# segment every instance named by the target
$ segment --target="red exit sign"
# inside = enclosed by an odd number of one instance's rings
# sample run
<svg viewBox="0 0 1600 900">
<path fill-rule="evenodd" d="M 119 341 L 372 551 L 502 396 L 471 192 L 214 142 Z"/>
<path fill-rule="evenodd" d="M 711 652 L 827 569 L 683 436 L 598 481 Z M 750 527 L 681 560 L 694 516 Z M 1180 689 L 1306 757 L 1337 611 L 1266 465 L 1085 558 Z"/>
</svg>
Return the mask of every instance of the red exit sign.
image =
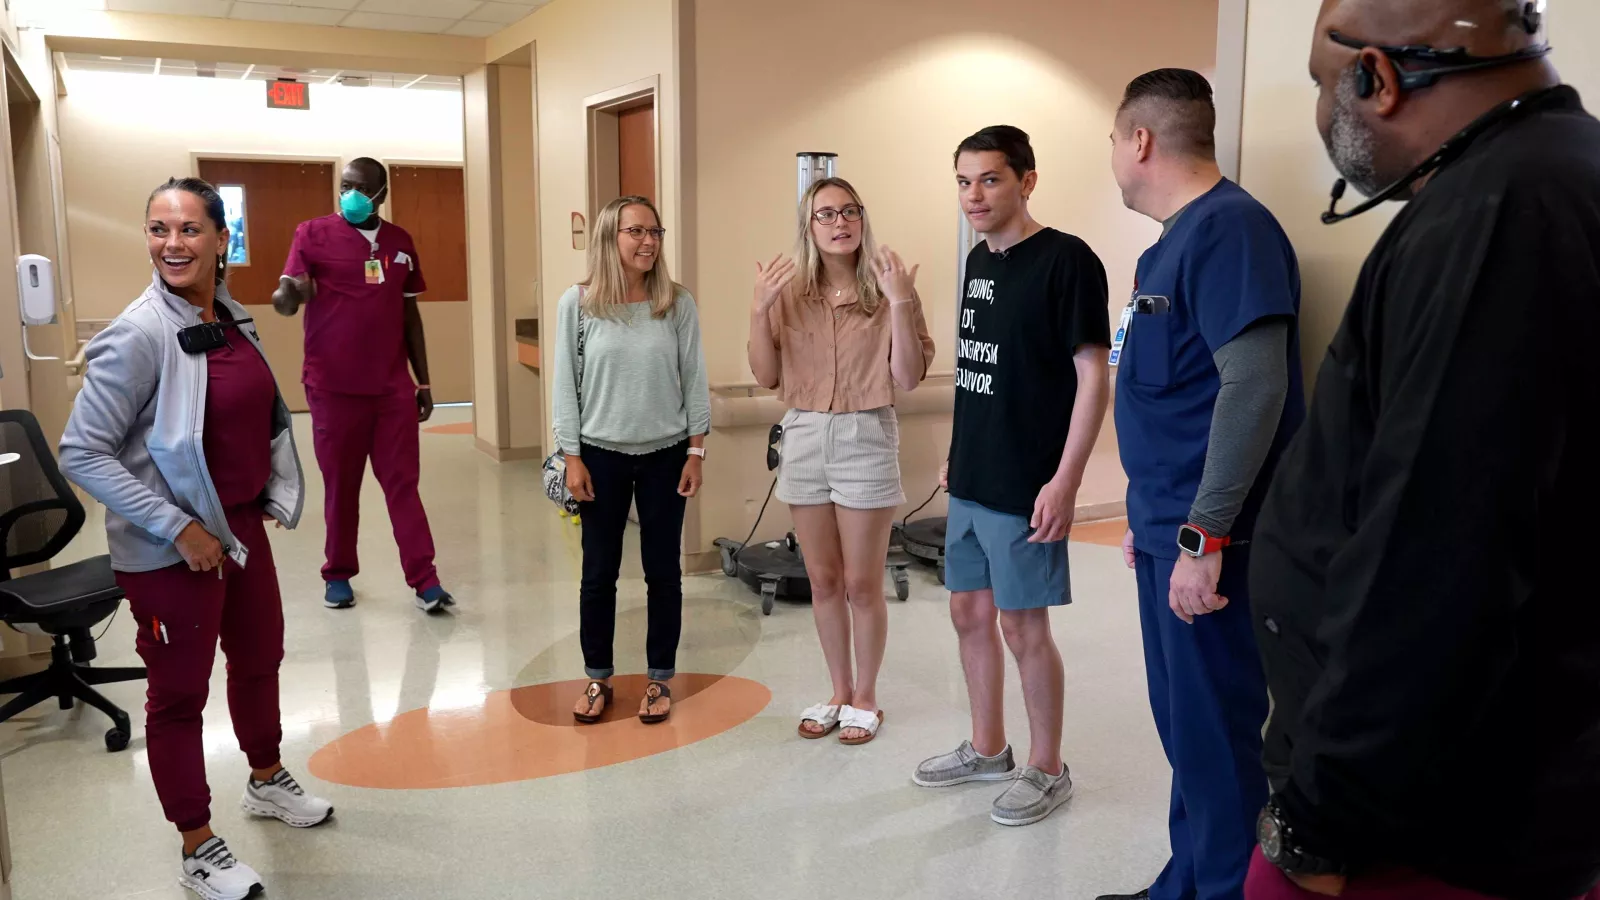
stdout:
<svg viewBox="0 0 1600 900">
<path fill-rule="evenodd" d="M 279 109 L 309 110 L 309 85 L 301 82 L 279 80 L 266 82 L 268 108 Z"/>
</svg>

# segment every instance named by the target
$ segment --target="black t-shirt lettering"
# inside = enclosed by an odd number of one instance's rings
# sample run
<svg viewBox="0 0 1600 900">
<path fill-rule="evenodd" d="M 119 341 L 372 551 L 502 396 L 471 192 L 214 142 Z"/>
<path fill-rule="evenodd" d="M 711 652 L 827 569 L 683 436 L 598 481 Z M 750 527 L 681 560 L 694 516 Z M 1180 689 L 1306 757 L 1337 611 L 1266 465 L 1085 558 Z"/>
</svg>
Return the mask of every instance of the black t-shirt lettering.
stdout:
<svg viewBox="0 0 1600 900">
<path fill-rule="evenodd" d="M 1103 264 L 1086 243 L 1075 237 L 1047 227 L 1003 253 L 990 252 L 986 241 L 969 254 L 958 327 L 956 390 L 949 479 L 951 495 L 1003 512 L 1030 517 L 1040 489 L 1054 476 L 1066 445 L 1077 387 L 1074 351 L 1086 344 L 1110 346 L 1107 278 Z"/>
</svg>

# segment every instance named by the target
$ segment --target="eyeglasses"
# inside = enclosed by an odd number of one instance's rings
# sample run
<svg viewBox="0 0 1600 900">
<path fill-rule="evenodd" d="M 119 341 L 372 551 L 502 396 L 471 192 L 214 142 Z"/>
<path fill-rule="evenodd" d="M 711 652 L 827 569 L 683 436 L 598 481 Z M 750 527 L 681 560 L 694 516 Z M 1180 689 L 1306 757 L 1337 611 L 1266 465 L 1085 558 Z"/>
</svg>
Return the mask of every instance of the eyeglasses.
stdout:
<svg viewBox="0 0 1600 900">
<path fill-rule="evenodd" d="M 648 235 L 658 241 L 663 240 L 666 233 L 666 229 L 661 227 L 649 228 L 645 228 L 638 225 L 619 229 L 620 233 L 626 234 L 637 240 L 642 240 L 644 236 Z"/>
<path fill-rule="evenodd" d="M 818 222 L 825 225 L 832 224 L 841 217 L 847 222 L 859 222 L 864 216 L 864 207 L 859 205 L 849 205 L 840 210 L 829 208 L 818 210 L 811 215 Z"/>
</svg>

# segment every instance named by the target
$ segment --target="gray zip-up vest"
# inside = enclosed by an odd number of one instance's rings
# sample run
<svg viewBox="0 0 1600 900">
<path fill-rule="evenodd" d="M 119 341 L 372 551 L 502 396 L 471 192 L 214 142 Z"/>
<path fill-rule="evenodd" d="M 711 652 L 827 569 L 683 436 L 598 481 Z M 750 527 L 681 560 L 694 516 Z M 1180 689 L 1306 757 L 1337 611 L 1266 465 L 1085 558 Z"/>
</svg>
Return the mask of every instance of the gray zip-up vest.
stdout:
<svg viewBox="0 0 1600 900">
<path fill-rule="evenodd" d="M 210 474 L 203 447 L 208 372 L 206 355 L 185 353 L 178 344 L 178 330 L 201 323 L 200 310 L 170 292 L 157 275 L 149 288 L 87 346 L 85 379 L 59 447 L 63 473 L 107 508 L 106 524 L 113 569 L 128 572 L 152 571 L 184 562 L 173 541 L 190 522 L 196 520 L 221 541 L 229 557 L 243 567 L 250 551 L 231 532 Z M 304 506 L 304 477 L 293 438 L 290 415 L 280 393 L 276 401 L 272 439 L 272 471 L 264 496 L 265 511 L 287 528 L 296 527 Z M 237 320 L 250 316 L 220 285 L 216 297 Z M 260 340 L 252 324 L 238 326 L 260 353 Z"/>
</svg>

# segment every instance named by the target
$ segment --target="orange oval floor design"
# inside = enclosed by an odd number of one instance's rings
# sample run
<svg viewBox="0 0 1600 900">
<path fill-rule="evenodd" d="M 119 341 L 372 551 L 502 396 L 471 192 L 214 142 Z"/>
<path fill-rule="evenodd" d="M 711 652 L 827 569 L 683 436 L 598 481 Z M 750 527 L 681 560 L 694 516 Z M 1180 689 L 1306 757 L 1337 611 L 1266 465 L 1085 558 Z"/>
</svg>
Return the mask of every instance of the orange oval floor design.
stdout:
<svg viewBox="0 0 1600 900">
<path fill-rule="evenodd" d="M 581 680 L 536 685 L 488 694 L 481 707 L 440 711 L 425 709 L 407 711 L 388 722 L 357 729 L 322 748 L 310 759 L 310 771 L 319 779 L 348 786 L 381 789 L 440 789 L 498 784 L 572 773 L 631 761 L 676 749 L 726 732 L 758 715 L 771 700 L 771 691 L 760 683 L 738 677 L 680 673 L 673 683 L 675 705 L 668 722 L 647 726 L 636 718 L 646 682 L 642 675 L 616 677 L 614 713 L 597 725 L 575 726 L 570 710 L 587 683 Z"/>
</svg>

